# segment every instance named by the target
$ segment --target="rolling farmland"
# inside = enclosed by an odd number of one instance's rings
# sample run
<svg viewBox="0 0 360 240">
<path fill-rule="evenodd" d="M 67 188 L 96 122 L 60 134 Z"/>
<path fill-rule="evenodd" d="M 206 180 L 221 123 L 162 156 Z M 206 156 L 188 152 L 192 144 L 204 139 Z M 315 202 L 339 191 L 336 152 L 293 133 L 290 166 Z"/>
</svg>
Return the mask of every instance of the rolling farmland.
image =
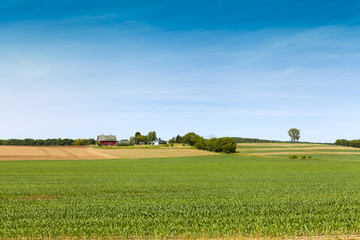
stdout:
<svg viewBox="0 0 360 240">
<path fill-rule="evenodd" d="M 360 156 L 355 148 L 329 149 L 335 146 L 277 145 L 254 144 L 237 146 L 241 154 L 180 157 L 174 158 L 118 159 L 62 161 L 0 161 L 0 238 L 40 237 L 57 238 L 85 237 L 90 238 L 226 238 L 258 237 L 331 236 L 358 235 L 360 227 Z M 313 159 L 288 159 L 282 152 L 295 153 L 300 150 L 312 155 Z M 251 154 L 271 152 L 267 155 L 251 155 Z"/>
<path fill-rule="evenodd" d="M 85 147 L 63 146 L 0 146 L 0 161 L 19 160 L 68 160 L 91 159 L 119 159 L 117 158 L 125 159 L 148 158 L 180 157 L 185 156 L 190 156 L 213 155 L 217 153 L 201 151 L 185 147 L 163 148 L 152 146 L 153 148 L 139 147 L 126 148 L 128 147 L 101 148 Z"/>
</svg>

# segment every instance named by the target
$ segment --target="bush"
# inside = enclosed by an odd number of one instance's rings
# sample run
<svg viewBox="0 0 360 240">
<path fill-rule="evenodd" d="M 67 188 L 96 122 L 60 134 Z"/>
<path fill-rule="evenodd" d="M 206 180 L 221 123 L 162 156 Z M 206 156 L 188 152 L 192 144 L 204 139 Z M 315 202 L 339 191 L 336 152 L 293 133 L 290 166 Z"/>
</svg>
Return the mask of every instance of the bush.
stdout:
<svg viewBox="0 0 360 240">
<path fill-rule="evenodd" d="M 288 155 L 289 160 L 290 159 L 293 159 L 293 155 Z"/>
<path fill-rule="evenodd" d="M 297 155 L 293 155 L 293 159 L 297 159 L 299 157 Z"/>
<path fill-rule="evenodd" d="M 233 139 L 229 137 L 224 137 L 226 138 L 222 138 L 221 141 L 222 152 L 229 154 L 230 153 L 235 153 L 236 151 L 236 141 Z"/>
<path fill-rule="evenodd" d="M 309 155 L 308 157 L 307 155 L 308 159 L 311 159 L 313 157 Z"/>
<path fill-rule="evenodd" d="M 306 159 L 306 157 L 307 156 L 303 155 L 302 154 L 301 159 Z"/>
<path fill-rule="evenodd" d="M 202 150 L 206 150 L 206 144 L 204 139 L 201 140 L 197 142 L 196 141 L 195 148 Z"/>
</svg>

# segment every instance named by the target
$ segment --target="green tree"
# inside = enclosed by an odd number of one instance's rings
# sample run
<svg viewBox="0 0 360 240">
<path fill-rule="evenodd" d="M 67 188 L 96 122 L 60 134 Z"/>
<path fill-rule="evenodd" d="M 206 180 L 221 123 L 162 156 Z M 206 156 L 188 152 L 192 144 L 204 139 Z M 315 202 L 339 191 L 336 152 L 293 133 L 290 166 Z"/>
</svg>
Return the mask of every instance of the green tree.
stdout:
<svg viewBox="0 0 360 240">
<path fill-rule="evenodd" d="M 82 146 L 86 145 L 86 141 L 83 139 L 77 139 L 74 143 L 75 146 Z"/>
<path fill-rule="evenodd" d="M 288 132 L 289 136 L 291 137 L 291 141 L 294 142 L 294 141 L 298 141 L 300 137 L 300 130 L 295 128 L 291 128 Z"/>
<path fill-rule="evenodd" d="M 147 142 L 151 142 L 157 140 L 157 136 L 155 131 L 150 131 L 146 137 L 147 141 Z"/>
<path fill-rule="evenodd" d="M 147 137 L 143 135 L 140 135 L 138 136 L 139 140 L 139 144 L 140 142 L 147 143 Z"/>
<path fill-rule="evenodd" d="M 194 132 L 190 132 L 185 135 L 184 134 L 183 142 L 189 144 L 190 146 L 194 146 L 195 145 L 197 141 L 201 140 L 202 137 L 201 137 L 195 133 Z"/>
<path fill-rule="evenodd" d="M 175 139 L 175 142 L 178 143 L 183 143 L 183 137 L 179 135 L 177 135 Z"/>
</svg>

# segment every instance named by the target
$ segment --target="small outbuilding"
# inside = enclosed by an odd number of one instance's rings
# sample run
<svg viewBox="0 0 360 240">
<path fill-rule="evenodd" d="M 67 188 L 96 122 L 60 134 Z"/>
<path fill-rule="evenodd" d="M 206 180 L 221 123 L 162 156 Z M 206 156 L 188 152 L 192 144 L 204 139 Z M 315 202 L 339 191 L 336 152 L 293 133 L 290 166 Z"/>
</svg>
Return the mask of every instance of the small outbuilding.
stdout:
<svg viewBox="0 0 360 240">
<path fill-rule="evenodd" d="M 150 145 L 155 145 L 166 144 L 166 141 L 162 140 L 160 139 L 162 138 L 158 138 L 157 140 L 150 142 Z"/>
<path fill-rule="evenodd" d="M 97 137 L 97 140 L 103 147 L 104 145 L 109 146 L 116 146 L 117 142 L 117 139 L 115 135 L 106 135 L 102 134 Z"/>
</svg>

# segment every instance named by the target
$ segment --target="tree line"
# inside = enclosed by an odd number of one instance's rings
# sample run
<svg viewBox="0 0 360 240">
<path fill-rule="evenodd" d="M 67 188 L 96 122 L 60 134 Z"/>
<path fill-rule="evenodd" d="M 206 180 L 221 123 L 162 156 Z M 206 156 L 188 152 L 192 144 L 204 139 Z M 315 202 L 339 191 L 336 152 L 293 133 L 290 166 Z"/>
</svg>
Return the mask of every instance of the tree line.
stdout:
<svg viewBox="0 0 360 240">
<path fill-rule="evenodd" d="M 178 135 L 169 140 L 170 144 L 176 143 L 180 143 L 187 144 L 194 147 L 198 149 L 216 152 L 232 153 L 236 152 L 236 141 L 232 138 L 229 137 L 219 138 L 206 139 L 199 135 L 193 132 L 189 132 L 183 136 Z M 155 131 L 150 131 L 147 135 L 143 135 L 139 132 L 136 132 L 135 135 L 130 137 L 130 144 L 138 144 L 142 142 L 145 144 L 151 143 L 152 141 L 157 140 L 157 136 Z"/>
<path fill-rule="evenodd" d="M 137 145 L 141 143 L 148 144 L 156 140 L 158 140 L 157 133 L 154 131 L 150 131 L 147 135 L 142 135 L 140 132 L 136 132 L 133 137 L 132 135 L 129 139 L 129 144 L 127 145 L 132 145 L 136 144 Z M 169 140 L 169 143 L 185 143 L 184 140 L 184 136 L 177 135 L 177 136 Z M 164 141 L 162 142 L 160 142 L 161 145 L 161 143 L 165 144 L 166 142 Z"/>
<path fill-rule="evenodd" d="M 76 140 L 67 138 L 63 139 L 59 138 L 55 139 L 34 139 L 29 138 L 25 139 L 16 139 L 0 140 L 0 145 L 4 145 L 23 146 L 68 146 L 79 145 L 77 146 L 86 145 L 91 145 L 96 143 L 95 139 L 89 138 L 91 139 L 78 139 Z"/>
<path fill-rule="evenodd" d="M 335 141 L 335 145 L 349 146 L 352 147 L 360 148 L 360 140 L 350 140 L 342 139 L 338 139 Z"/>
<path fill-rule="evenodd" d="M 289 129 L 288 133 L 289 137 L 290 135 L 291 141 L 287 141 L 271 140 L 262 139 L 254 138 L 249 138 L 235 137 L 231 137 L 238 143 L 287 143 L 299 141 L 300 137 L 300 130 L 296 128 L 292 128 L 290 129 Z"/>
<path fill-rule="evenodd" d="M 232 137 L 232 139 L 233 139 L 238 143 L 268 143 L 277 142 L 281 142 L 283 141 L 274 140 L 270 140 L 254 138 L 248 138 L 236 137 Z"/>
</svg>

